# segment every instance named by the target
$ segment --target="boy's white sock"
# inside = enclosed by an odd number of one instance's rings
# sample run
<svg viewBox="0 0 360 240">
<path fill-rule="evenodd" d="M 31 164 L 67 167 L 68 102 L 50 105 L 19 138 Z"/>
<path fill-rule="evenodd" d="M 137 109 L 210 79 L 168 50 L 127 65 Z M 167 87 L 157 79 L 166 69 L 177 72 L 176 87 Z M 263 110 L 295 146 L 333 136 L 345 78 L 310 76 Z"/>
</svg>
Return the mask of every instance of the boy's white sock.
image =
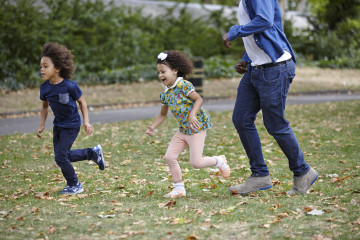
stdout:
<svg viewBox="0 0 360 240">
<path fill-rule="evenodd" d="M 222 158 L 215 156 L 216 161 L 217 159 L 217 164 L 214 166 L 218 168 L 223 164 L 223 162 Z"/>
</svg>

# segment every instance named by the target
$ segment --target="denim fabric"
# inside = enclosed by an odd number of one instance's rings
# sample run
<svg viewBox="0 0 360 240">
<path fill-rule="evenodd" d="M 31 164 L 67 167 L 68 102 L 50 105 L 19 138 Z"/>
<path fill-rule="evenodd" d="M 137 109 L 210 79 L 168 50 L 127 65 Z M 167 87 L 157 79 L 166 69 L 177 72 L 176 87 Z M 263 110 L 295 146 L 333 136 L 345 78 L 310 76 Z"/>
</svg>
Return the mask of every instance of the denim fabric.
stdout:
<svg viewBox="0 0 360 240">
<path fill-rule="evenodd" d="M 53 129 L 53 144 L 54 148 L 55 160 L 56 164 L 60 167 L 63 174 L 67 182 L 67 185 L 71 186 L 75 186 L 78 182 L 78 178 L 72 165 L 71 162 L 75 162 L 85 160 L 91 160 L 97 157 L 96 153 L 90 148 L 70 150 L 74 142 L 78 135 L 80 128 L 65 128 L 54 126 Z"/>
<path fill-rule="evenodd" d="M 273 136 L 288 159 L 290 171 L 293 171 L 294 176 L 300 176 L 306 173 L 310 169 L 308 165 L 304 160 L 304 156 L 300 149 L 298 142 L 284 114 L 287 95 L 290 85 L 295 75 L 295 65 L 293 61 L 288 61 L 288 63 L 284 63 L 280 65 L 266 68 L 258 68 L 248 65 L 247 71 L 243 77 L 238 88 L 238 92 L 233 114 L 233 122 L 250 161 L 251 170 L 254 176 L 268 176 L 269 172 L 263 158 L 260 139 L 254 123 L 258 112 L 262 109 L 264 124 L 268 132 Z"/>
<path fill-rule="evenodd" d="M 282 56 L 285 50 L 292 54 L 292 60 L 296 61 L 295 55 L 291 46 L 283 30 L 281 11 L 278 1 L 270 0 L 271 1 L 255 0 L 243 0 L 245 3 L 245 8 L 251 20 L 247 25 L 234 25 L 229 30 L 228 40 L 232 41 L 240 37 L 245 37 L 253 34 L 256 43 L 270 58 L 274 63 Z M 251 61 L 246 51 L 242 59 L 250 64 Z"/>
</svg>

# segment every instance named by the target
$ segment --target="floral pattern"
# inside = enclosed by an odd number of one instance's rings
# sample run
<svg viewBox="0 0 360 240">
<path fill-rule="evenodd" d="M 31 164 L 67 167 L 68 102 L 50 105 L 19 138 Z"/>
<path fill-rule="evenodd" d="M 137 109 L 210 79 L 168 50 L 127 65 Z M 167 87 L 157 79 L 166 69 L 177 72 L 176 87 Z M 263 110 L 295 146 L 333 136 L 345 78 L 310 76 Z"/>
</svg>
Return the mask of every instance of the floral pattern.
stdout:
<svg viewBox="0 0 360 240">
<path fill-rule="evenodd" d="M 178 120 L 179 124 L 179 128 L 180 132 L 191 135 L 211 127 L 210 116 L 206 113 L 202 107 L 197 114 L 196 117 L 200 124 L 199 129 L 190 129 L 188 121 L 189 114 L 193 108 L 194 102 L 188 95 L 194 90 L 192 83 L 181 78 L 178 78 L 173 87 L 164 89 L 166 90 L 160 94 L 160 99 L 162 104 L 168 106 L 176 119 Z"/>
</svg>

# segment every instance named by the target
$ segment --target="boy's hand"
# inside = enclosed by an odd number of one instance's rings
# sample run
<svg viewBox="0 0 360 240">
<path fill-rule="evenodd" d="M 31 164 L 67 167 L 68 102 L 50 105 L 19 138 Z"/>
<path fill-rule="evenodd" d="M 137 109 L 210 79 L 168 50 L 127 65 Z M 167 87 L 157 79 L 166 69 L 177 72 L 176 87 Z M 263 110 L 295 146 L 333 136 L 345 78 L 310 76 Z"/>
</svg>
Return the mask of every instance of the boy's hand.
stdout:
<svg viewBox="0 0 360 240">
<path fill-rule="evenodd" d="M 44 129 L 44 127 L 39 127 L 37 130 L 37 137 L 39 138 L 43 138 L 41 135 L 41 134 Z"/>
<path fill-rule="evenodd" d="M 146 132 L 146 134 L 147 134 L 152 137 L 154 136 L 154 131 L 155 131 L 154 127 L 150 126 L 148 126 L 148 128 Z"/>
<path fill-rule="evenodd" d="M 93 128 L 91 124 L 89 123 L 84 123 L 84 129 L 88 136 L 91 136 L 93 132 Z"/>
</svg>

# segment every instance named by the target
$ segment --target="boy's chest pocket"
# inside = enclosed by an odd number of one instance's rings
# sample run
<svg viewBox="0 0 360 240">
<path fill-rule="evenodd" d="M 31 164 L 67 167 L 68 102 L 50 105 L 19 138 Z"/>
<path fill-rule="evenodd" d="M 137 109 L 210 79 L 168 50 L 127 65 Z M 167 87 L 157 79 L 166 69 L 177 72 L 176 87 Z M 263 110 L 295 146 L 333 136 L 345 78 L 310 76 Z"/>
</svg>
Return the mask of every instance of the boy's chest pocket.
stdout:
<svg viewBox="0 0 360 240">
<path fill-rule="evenodd" d="M 63 94 L 59 94 L 59 99 L 60 103 L 65 104 L 67 104 L 69 101 L 69 93 L 65 93 Z"/>
</svg>

